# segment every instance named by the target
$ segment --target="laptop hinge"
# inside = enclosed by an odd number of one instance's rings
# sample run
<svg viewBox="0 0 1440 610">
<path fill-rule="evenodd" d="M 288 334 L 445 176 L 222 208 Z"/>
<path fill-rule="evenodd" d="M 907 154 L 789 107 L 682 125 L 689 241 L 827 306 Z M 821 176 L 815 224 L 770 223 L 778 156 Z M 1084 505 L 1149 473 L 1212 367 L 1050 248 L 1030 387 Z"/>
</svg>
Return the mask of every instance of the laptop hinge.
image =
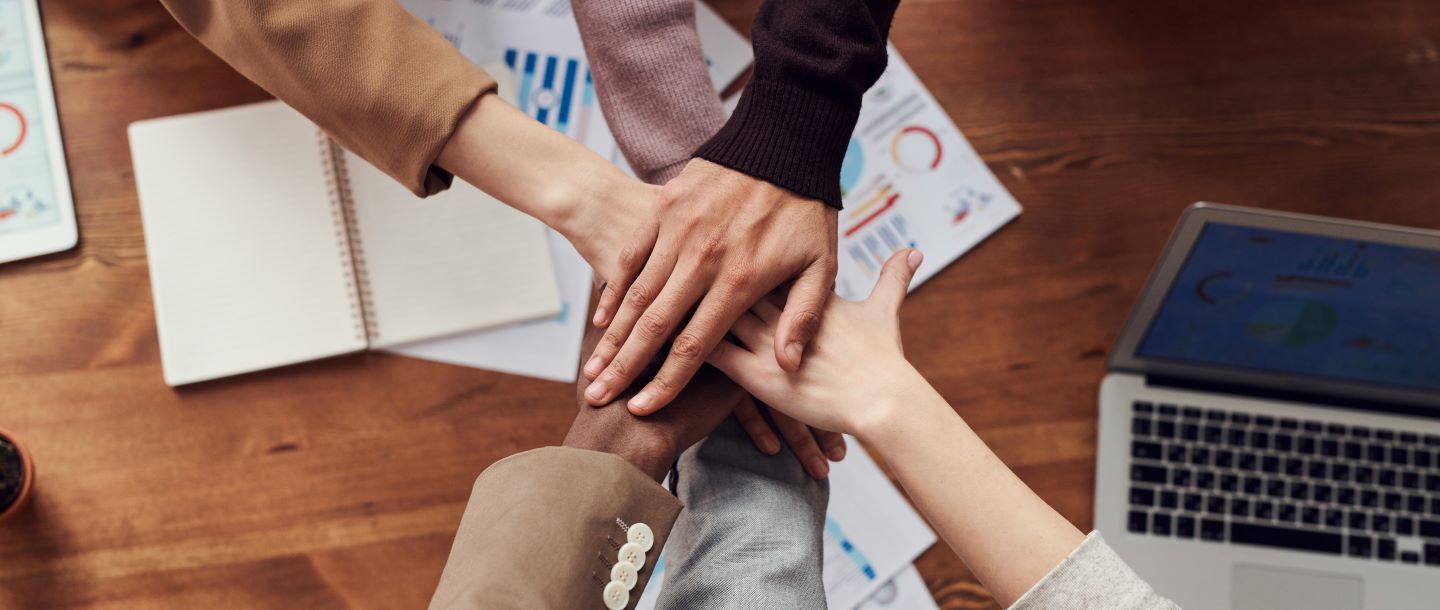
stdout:
<svg viewBox="0 0 1440 610">
<path fill-rule="evenodd" d="M 1297 402 L 1321 406 L 1369 412 L 1375 412 L 1440 419 L 1440 413 L 1433 408 L 1376 400 L 1365 400 L 1299 391 L 1231 384 L 1159 375 L 1148 374 L 1144 376 L 1146 386 L 1191 390 L 1226 395 L 1237 395 L 1259 399 Z"/>
</svg>

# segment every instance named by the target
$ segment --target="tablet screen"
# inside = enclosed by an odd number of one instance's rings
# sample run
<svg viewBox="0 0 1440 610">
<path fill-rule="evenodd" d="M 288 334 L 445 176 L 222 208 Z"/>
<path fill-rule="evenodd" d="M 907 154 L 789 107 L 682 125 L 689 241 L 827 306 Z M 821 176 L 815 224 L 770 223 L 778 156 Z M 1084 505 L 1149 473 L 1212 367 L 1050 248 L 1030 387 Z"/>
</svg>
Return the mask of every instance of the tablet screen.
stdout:
<svg viewBox="0 0 1440 610">
<path fill-rule="evenodd" d="M 44 134 L 52 127 L 45 124 L 41 112 L 36 75 L 32 67 L 31 42 L 28 37 L 21 0 L 0 0 L 0 236 L 24 232 L 53 225 L 61 219 L 61 213 L 54 190 L 50 154 Z"/>
</svg>

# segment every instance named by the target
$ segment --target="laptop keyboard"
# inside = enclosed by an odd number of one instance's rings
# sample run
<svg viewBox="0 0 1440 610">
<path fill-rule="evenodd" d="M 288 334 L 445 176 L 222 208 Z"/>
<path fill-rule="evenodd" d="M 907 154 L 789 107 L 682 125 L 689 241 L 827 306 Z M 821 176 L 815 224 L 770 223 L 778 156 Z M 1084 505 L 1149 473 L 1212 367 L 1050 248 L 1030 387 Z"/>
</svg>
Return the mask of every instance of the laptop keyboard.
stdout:
<svg viewBox="0 0 1440 610">
<path fill-rule="evenodd" d="M 1185 406 L 1138 401 L 1133 404 L 1128 530 L 1136 534 L 1250 545 L 1398 563 L 1440 566 L 1440 436 Z"/>
</svg>

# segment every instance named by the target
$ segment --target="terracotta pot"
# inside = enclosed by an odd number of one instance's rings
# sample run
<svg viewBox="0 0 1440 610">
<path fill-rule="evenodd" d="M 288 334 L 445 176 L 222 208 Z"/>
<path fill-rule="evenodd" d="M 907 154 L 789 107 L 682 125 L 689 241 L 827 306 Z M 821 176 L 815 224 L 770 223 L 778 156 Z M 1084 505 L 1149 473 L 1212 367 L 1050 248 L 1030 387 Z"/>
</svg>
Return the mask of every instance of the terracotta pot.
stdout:
<svg viewBox="0 0 1440 610">
<path fill-rule="evenodd" d="M 0 479 L 5 479 L 5 484 L 0 484 L 0 523 L 22 511 L 31 497 L 34 481 L 34 463 L 29 453 L 16 436 L 0 427 Z M 20 474 L 18 495 L 10 489 L 12 482 L 7 479 L 17 470 Z M 14 461 L 17 457 L 19 461 L 19 469 L 14 468 Z M 6 445 L 13 447 L 14 451 L 8 451 Z"/>
</svg>

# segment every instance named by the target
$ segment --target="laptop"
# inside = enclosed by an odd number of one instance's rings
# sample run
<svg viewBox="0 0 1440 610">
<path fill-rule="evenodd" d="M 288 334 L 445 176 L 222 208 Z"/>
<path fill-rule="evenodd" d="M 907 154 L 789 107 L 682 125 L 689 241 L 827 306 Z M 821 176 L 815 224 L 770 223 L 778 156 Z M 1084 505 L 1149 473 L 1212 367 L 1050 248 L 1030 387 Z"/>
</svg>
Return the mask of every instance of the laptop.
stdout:
<svg viewBox="0 0 1440 610">
<path fill-rule="evenodd" d="M 1095 523 L 1112 547 L 1159 592 L 1188 608 L 1277 609 L 1440 608 L 1440 232 L 1202 203 L 1185 211 L 1112 353 L 1100 392 Z"/>
</svg>

